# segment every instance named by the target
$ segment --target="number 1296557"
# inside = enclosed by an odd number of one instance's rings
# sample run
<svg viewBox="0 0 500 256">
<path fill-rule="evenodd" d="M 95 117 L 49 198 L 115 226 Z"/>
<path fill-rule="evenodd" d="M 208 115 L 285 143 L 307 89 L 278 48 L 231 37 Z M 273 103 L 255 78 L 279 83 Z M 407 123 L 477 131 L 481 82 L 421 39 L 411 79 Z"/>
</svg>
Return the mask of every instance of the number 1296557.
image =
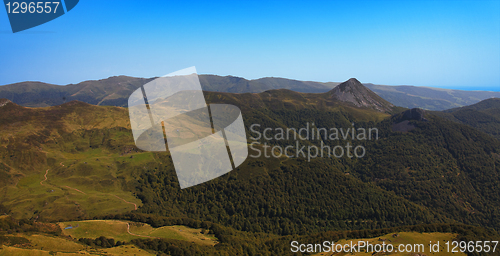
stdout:
<svg viewBox="0 0 500 256">
<path fill-rule="evenodd" d="M 451 242 L 449 241 L 445 243 L 447 247 L 447 251 L 450 252 L 456 253 L 461 252 L 467 252 L 471 253 L 475 252 L 479 253 L 480 252 L 484 252 L 488 253 L 491 252 L 495 252 L 499 241 L 468 241 L 470 242 L 462 241 L 453 241 Z"/>
<path fill-rule="evenodd" d="M 61 2 L 7 2 L 6 5 L 8 14 L 9 13 L 14 13 L 12 14 L 19 13 L 52 13 L 50 12 L 56 13 L 57 10 L 60 3 Z"/>
</svg>

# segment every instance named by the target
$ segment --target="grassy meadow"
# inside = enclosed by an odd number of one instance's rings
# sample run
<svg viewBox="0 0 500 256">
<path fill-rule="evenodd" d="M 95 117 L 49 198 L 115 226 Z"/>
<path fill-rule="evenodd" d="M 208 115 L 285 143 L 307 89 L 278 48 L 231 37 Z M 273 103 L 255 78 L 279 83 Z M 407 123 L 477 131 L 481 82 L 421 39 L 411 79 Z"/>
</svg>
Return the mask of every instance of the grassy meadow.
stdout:
<svg viewBox="0 0 500 256">
<path fill-rule="evenodd" d="M 62 222 L 58 223 L 62 230 L 64 235 L 74 238 L 97 238 L 101 236 L 115 239 L 115 241 L 123 241 L 128 242 L 133 239 L 142 238 L 158 238 L 173 239 L 187 241 L 191 241 L 201 245 L 215 245 L 217 242 L 216 238 L 212 235 L 208 235 L 208 230 L 205 231 L 205 234 L 202 234 L 202 229 L 197 229 L 179 225 L 169 226 L 165 226 L 158 228 L 153 228 L 148 224 L 133 222 L 128 222 L 117 220 L 87 220 L 83 221 L 78 221 Z M 74 228 L 68 229 L 64 229 L 70 226 Z"/>
</svg>

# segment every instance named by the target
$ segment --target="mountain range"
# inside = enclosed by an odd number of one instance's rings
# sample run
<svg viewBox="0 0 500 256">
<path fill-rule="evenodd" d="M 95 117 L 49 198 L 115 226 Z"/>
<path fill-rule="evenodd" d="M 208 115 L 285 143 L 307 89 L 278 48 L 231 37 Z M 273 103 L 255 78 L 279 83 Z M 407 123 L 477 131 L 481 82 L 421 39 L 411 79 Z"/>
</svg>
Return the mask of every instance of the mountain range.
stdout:
<svg viewBox="0 0 500 256">
<path fill-rule="evenodd" d="M 6 98 L 19 105 L 31 107 L 42 107 L 59 105 L 72 100 L 77 100 L 96 105 L 105 105 L 126 107 L 128 98 L 132 92 L 140 86 L 155 78 L 139 78 L 123 76 L 118 76 L 100 80 L 90 80 L 79 83 L 62 86 L 38 82 L 24 82 L 0 86 L 0 98 Z M 384 99 L 397 106 L 409 108 L 421 108 L 431 110 L 442 110 L 474 104 L 482 100 L 494 97 L 500 97 L 500 92 L 474 91 L 467 91 L 408 86 L 389 86 L 366 83 L 364 85 Z M 207 91 L 237 93 L 257 93 L 277 89 L 285 89 L 307 93 L 321 93 L 329 91 L 340 83 L 332 82 L 325 83 L 308 81 L 301 81 L 282 78 L 269 77 L 253 80 L 249 80 L 239 77 L 230 76 L 200 75 L 199 77 L 203 90 Z"/>
<path fill-rule="evenodd" d="M 255 93 L 204 92 L 207 103 L 223 103 L 236 105 L 241 109 L 247 135 L 256 130 L 261 131 L 304 127 L 309 124 L 317 128 L 377 129 L 377 139 L 364 140 L 349 136 L 341 140 L 299 140 L 304 147 L 362 146 L 366 151 L 364 157 L 285 157 L 250 157 L 236 169 L 221 177 L 187 189 L 180 189 L 169 152 L 145 152 L 135 147 L 127 109 L 119 106 L 101 106 L 106 102 L 119 103 L 126 92 L 148 81 L 140 78 L 115 77 L 104 80 L 69 86 L 56 96 L 66 103 L 52 106 L 57 101 L 35 97 L 38 92 L 52 97 L 53 85 L 41 84 L 19 86 L 12 96 L 26 105 L 47 104 L 42 107 L 24 107 L 8 99 L 0 99 L 0 211 L 27 224 L 103 218 L 146 222 L 156 227 L 179 224 L 209 228 L 220 244 L 212 247 L 196 247 L 207 255 L 257 255 L 280 255 L 289 252 L 290 240 L 337 240 L 349 237 L 363 238 L 405 230 L 459 233 L 458 240 L 497 239 L 500 226 L 500 142 L 489 128 L 481 126 L 485 120 L 494 126 L 498 116 L 498 100 L 486 100 L 473 106 L 441 112 L 401 108 L 384 99 L 353 78 L 321 93 L 304 93 L 282 88 Z M 177 250 L 194 250 L 193 246 L 169 240 L 166 246 L 160 247 L 159 240 L 133 242 L 138 246 L 173 255 L 190 255 Z M 216 87 L 227 80 L 217 77 L 201 76 L 202 85 L 208 83 Z M 297 143 L 292 139 L 266 141 L 271 146 L 288 146 Z M 72 100 L 80 96 L 97 104 Z M 254 148 L 264 150 L 264 141 L 258 141 Z M 247 82 L 239 80 L 231 83 L 247 86 Z M 480 112 L 480 120 L 473 119 Z"/>
</svg>

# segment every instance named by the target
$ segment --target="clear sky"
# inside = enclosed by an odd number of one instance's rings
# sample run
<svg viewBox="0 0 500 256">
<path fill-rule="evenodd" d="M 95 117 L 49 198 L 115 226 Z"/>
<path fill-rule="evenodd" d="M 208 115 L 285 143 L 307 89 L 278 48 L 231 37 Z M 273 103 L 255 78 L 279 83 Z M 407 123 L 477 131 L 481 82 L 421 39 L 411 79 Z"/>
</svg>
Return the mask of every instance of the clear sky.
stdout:
<svg viewBox="0 0 500 256">
<path fill-rule="evenodd" d="M 199 74 L 233 75 L 251 79 L 271 76 L 314 81 L 344 81 L 354 76 L 362 82 L 393 85 L 433 86 L 447 88 L 500 90 L 500 1 L 327 1 L 323 2 L 299 1 L 196 1 L 178 1 L 80 0 L 79 4 L 68 13 L 50 22 L 22 32 L 12 33 L 5 9 L 0 10 L 0 85 L 28 80 L 60 84 L 77 83 L 85 80 L 106 78 L 117 75 L 148 77 L 160 76 L 195 65 Z"/>
</svg>

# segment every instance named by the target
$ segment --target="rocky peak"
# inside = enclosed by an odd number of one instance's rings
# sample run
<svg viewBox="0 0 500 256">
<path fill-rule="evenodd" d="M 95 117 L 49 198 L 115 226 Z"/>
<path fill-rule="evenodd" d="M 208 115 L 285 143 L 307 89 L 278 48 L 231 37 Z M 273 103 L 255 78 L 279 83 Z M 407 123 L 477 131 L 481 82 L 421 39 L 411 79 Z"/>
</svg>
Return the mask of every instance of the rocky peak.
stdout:
<svg viewBox="0 0 500 256">
<path fill-rule="evenodd" d="M 392 129 L 393 131 L 406 132 L 410 131 L 414 129 L 415 129 L 415 125 L 411 122 L 409 121 L 426 121 L 428 120 L 424 117 L 426 113 L 425 110 L 418 108 L 413 108 L 393 116 L 393 124 Z"/>
<path fill-rule="evenodd" d="M 372 91 L 367 88 L 360 82 L 356 78 L 352 78 L 338 85 L 329 92 L 330 96 L 335 99 L 355 105 L 357 107 L 364 107 L 374 109 L 378 111 L 385 112 L 390 112 L 394 106 L 390 103 L 383 99 Z"/>
<path fill-rule="evenodd" d="M 404 111 L 402 114 L 402 120 L 409 120 L 424 121 L 428 121 L 424 118 L 425 112 L 425 110 L 418 108 L 415 108 Z"/>
</svg>

